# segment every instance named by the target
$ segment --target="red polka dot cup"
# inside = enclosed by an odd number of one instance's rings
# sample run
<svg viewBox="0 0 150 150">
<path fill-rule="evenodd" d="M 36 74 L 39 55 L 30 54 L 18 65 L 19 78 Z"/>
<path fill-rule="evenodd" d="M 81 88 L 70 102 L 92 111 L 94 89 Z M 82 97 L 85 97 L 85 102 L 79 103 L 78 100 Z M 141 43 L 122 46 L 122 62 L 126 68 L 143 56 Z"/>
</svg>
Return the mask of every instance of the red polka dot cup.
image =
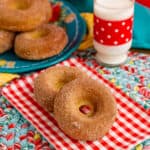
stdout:
<svg viewBox="0 0 150 150">
<path fill-rule="evenodd" d="M 134 1 L 132 0 L 95 0 L 94 3 L 94 46 L 97 52 L 96 58 L 99 63 L 102 63 L 107 65 L 114 66 L 121 64 L 125 62 L 127 58 L 127 53 L 131 46 L 132 42 L 132 31 L 133 23 L 134 5 Z"/>
</svg>

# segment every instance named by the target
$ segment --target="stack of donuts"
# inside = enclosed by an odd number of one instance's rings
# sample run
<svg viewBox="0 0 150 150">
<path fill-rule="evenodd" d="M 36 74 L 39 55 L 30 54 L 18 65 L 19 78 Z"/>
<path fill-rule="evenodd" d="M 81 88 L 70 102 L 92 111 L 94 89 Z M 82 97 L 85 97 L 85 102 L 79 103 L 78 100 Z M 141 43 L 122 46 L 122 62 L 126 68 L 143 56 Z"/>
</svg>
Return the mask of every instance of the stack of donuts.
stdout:
<svg viewBox="0 0 150 150">
<path fill-rule="evenodd" d="M 14 45 L 14 50 L 17 56 L 24 59 L 31 60 L 38 60 L 45 59 L 54 55 L 56 55 L 62 51 L 66 45 L 68 41 L 68 38 L 65 30 L 61 27 L 59 27 L 53 24 L 49 24 L 49 21 L 52 16 L 52 9 L 48 0 L 0 0 L 0 54 L 11 49 Z"/>
<path fill-rule="evenodd" d="M 96 140 L 104 136 L 108 132 L 112 125 L 116 117 L 117 109 L 115 100 L 109 89 L 104 86 L 104 85 L 99 83 L 95 80 L 91 79 L 87 74 L 76 67 L 59 66 L 55 66 L 47 69 L 43 72 L 40 73 L 34 81 L 34 98 L 44 109 L 50 113 L 54 113 L 54 116 L 60 128 L 65 134 L 74 139 L 87 141 Z"/>
</svg>

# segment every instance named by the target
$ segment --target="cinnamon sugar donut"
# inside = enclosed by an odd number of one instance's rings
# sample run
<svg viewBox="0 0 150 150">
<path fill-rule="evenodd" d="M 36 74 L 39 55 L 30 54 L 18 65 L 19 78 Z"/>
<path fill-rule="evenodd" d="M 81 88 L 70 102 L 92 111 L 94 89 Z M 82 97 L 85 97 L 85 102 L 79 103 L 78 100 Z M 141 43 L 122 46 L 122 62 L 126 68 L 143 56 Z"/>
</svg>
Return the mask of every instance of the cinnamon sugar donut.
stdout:
<svg viewBox="0 0 150 150">
<path fill-rule="evenodd" d="M 113 96 L 107 88 L 101 84 L 97 83 L 95 80 L 82 78 L 78 78 L 70 82 L 62 88 L 58 94 L 56 96 L 54 103 L 54 115 L 57 122 L 59 126 L 66 134 L 74 139 L 81 140 L 89 141 L 98 139 L 104 136 L 108 131 L 112 125 L 115 119 L 116 115 L 116 103 Z M 82 110 L 84 107 L 88 107 L 88 111 L 86 111 L 86 112 Z"/>
<path fill-rule="evenodd" d="M 15 33 L 7 31 L 1 30 L 0 31 L 0 54 L 2 54 L 2 53 L 7 51 L 10 50 L 13 46 L 14 39 L 15 37 Z"/>
<path fill-rule="evenodd" d="M 47 23 L 52 15 L 52 11 L 49 3 L 48 0 L 0 0 L 0 28 L 3 29 L 13 31 L 28 31 L 34 29 L 40 25 L 44 23 Z"/>
<path fill-rule="evenodd" d="M 20 57 L 24 59 L 31 60 L 41 60 L 58 54 L 62 51 L 68 42 L 68 37 L 64 29 L 61 27 L 55 25 L 49 24 L 45 24 L 33 31 L 22 33 L 17 36 L 15 42 L 15 53 Z"/>
<path fill-rule="evenodd" d="M 36 101 L 48 111 L 51 112 L 53 112 L 54 99 L 56 95 L 57 93 L 58 95 L 59 90 L 65 85 L 69 82 L 77 78 L 82 76 L 86 76 L 85 73 L 84 73 L 77 68 L 73 67 L 61 66 L 55 66 L 57 67 L 53 67 L 49 68 L 45 71 L 40 74 L 34 81 L 34 96 Z"/>
</svg>

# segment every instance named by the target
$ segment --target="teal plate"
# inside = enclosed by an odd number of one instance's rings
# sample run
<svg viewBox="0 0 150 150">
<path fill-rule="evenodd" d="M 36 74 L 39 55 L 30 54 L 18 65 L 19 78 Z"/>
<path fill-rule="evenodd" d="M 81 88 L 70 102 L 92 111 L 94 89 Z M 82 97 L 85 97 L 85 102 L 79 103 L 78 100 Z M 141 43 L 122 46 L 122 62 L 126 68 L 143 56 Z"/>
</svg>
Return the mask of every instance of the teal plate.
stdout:
<svg viewBox="0 0 150 150">
<path fill-rule="evenodd" d="M 59 1 L 62 2 L 62 13 L 61 18 L 70 15 L 68 14 L 73 14 L 75 15 L 74 20 L 68 23 L 66 23 L 62 20 L 58 22 L 57 23 L 65 27 L 69 38 L 69 41 L 67 45 L 64 49 L 60 54 L 49 58 L 44 60 L 38 61 L 31 61 L 25 60 L 18 58 L 12 50 L 1 55 L 0 56 L 0 72 L 17 73 L 21 73 L 28 72 L 41 69 L 44 68 L 54 65 L 68 58 L 79 46 L 80 42 L 81 42 L 86 31 L 86 25 L 84 21 L 81 17 L 77 10 L 69 3 L 62 0 L 63 1 Z"/>
</svg>

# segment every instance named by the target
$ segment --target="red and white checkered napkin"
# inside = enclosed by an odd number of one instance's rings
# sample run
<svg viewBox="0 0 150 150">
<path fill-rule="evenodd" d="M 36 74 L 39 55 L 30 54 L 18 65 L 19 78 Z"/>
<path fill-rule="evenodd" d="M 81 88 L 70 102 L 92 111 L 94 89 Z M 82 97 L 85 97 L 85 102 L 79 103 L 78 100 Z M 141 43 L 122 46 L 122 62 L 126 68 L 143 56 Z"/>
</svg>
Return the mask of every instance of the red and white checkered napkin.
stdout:
<svg viewBox="0 0 150 150">
<path fill-rule="evenodd" d="M 91 142 L 86 142 L 74 140 L 65 135 L 58 127 L 57 124 L 52 115 L 47 112 L 34 101 L 33 96 L 33 80 L 37 75 L 37 73 L 33 74 L 29 76 L 23 77 L 14 81 L 9 85 L 3 88 L 2 91 L 3 96 L 7 98 L 11 103 L 26 119 L 32 123 L 34 127 L 36 127 L 39 132 L 57 149 L 62 150 L 72 150 L 70 149 L 77 150 L 107 150 L 124 150 L 132 148 L 136 144 L 144 140 L 145 139 L 150 137 L 150 112 L 147 111 L 141 106 L 135 102 L 121 91 L 115 87 L 110 83 L 98 74 L 98 73 L 87 66 L 83 62 L 76 59 L 72 58 L 60 64 L 61 65 L 76 66 L 87 72 L 94 79 L 103 83 L 110 88 L 114 95 L 116 99 L 118 106 L 118 115 L 116 120 L 109 132 L 106 136 L 99 140 Z"/>
</svg>

